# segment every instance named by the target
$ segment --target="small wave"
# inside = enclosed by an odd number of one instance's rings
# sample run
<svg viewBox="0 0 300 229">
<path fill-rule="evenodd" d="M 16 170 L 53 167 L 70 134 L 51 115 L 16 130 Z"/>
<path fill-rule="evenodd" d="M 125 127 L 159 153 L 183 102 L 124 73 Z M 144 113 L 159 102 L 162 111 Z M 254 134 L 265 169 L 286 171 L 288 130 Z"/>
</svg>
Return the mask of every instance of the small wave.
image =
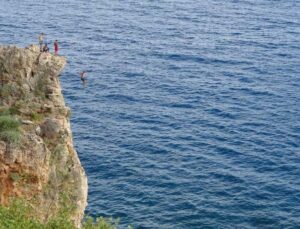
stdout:
<svg viewBox="0 0 300 229">
<path fill-rule="evenodd" d="M 118 94 L 112 94 L 104 96 L 106 98 L 110 100 L 112 100 L 122 102 L 135 102 L 137 101 L 134 97 L 126 95 Z"/>
<path fill-rule="evenodd" d="M 207 112 L 216 116 L 218 116 L 224 118 L 232 119 L 236 119 L 236 115 L 234 115 L 234 114 L 223 111 L 217 108 L 214 108 L 206 110 Z"/>
</svg>

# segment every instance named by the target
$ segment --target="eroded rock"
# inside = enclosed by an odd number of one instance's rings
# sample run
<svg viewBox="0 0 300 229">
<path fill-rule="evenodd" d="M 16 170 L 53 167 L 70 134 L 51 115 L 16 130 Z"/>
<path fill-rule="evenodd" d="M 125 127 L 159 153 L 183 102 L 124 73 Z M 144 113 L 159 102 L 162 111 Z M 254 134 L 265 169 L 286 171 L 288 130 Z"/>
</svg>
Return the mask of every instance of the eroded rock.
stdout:
<svg viewBox="0 0 300 229">
<path fill-rule="evenodd" d="M 0 139 L 0 204 L 6 204 L 10 197 L 22 197 L 32 201 L 32 205 L 37 209 L 36 215 L 44 222 L 51 216 L 57 213 L 62 206 L 60 199 L 61 194 L 67 194 L 72 198 L 72 203 L 76 208 L 71 217 L 78 228 L 87 204 L 87 178 L 72 144 L 72 134 L 68 117 L 71 111 L 65 105 L 58 76 L 66 64 L 65 58 L 47 53 L 40 53 L 38 46 L 32 45 L 24 49 L 12 46 L 0 46 L 0 110 L 9 110 L 21 120 L 23 125 L 20 127 L 21 141 L 18 145 Z"/>
<path fill-rule="evenodd" d="M 41 134 L 43 137 L 50 138 L 54 138 L 59 136 L 61 130 L 61 126 L 58 120 L 54 119 L 46 119 L 44 123 L 40 126 L 41 130 Z"/>
</svg>

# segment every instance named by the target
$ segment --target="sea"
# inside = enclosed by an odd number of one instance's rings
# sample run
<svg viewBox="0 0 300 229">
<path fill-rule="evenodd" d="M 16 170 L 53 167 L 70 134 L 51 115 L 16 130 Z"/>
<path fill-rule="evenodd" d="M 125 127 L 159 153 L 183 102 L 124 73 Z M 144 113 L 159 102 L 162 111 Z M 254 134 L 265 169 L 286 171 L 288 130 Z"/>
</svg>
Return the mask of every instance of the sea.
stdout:
<svg viewBox="0 0 300 229">
<path fill-rule="evenodd" d="M 68 63 L 60 78 L 66 103 L 72 110 L 71 123 L 75 146 L 89 179 L 89 195 L 86 213 L 90 215 L 119 218 L 119 228 L 126 228 L 130 225 L 137 229 L 266 228 L 300 228 L 300 0 L 82 0 L 0 0 L 0 44 L 25 47 L 33 43 L 38 44 L 38 37 L 41 32 L 46 33 L 46 41 L 53 53 L 53 43 L 57 38 L 59 45 L 59 54 L 67 57 Z M 79 75 L 83 70 L 87 71 L 87 84 L 83 87 Z"/>
</svg>

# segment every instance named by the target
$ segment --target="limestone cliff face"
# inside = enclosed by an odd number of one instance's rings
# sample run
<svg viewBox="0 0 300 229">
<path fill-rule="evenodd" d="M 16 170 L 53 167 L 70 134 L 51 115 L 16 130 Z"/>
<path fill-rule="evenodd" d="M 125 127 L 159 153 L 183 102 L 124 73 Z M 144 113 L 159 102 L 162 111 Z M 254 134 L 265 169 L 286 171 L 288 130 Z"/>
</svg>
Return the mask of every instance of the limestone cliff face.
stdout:
<svg viewBox="0 0 300 229">
<path fill-rule="evenodd" d="M 0 113 L 7 114 L 21 123 L 18 129 L 20 136 L 18 143 L 9 141 L 9 138 L 2 137 L 0 128 L 0 204 L 7 204 L 10 197 L 21 197 L 27 199 L 35 207 L 37 216 L 44 221 L 65 207 L 73 206 L 72 213 L 72 218 L 77 226 L 79 226 L 87 203 L 87 179 L 73 146 L 69 119 L 70 111 L 65 105 L 58 76 L 67 62 L 65 58 L 47 53 L 40 53 L 37 45 L 24 48 L 0 46 Z"/>
</svg>

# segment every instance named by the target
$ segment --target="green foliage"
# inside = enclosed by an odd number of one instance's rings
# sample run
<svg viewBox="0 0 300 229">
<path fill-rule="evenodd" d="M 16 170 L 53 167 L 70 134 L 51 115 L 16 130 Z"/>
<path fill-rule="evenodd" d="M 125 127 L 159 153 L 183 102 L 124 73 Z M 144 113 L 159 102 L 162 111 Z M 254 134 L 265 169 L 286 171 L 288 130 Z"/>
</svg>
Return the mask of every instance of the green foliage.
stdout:
<svg viewBox="0 0 300 229">
<path fill-rule="evenodd" d="M 43 223 L 36 219 L 34 214 L 35 210 L 29 203 L 23 200 L 17 199 L 11 201 L 10 206 L 6 207 L 0 206 L 0 229 L 76 229 L 69 217 L 68 209 L 64 209 L 55 216 L 49 219 L 47 223 Z M 95 219 L 88 217 L 84 222 L 81 229 L 117 229 L 117 222 L 111 219 L 107 220 L 102 217 Z"/>
<path fill-rule="evenodd" d="M 19 174 L 17 173 L 12 173 L 11 172 L 10 177 L 14 182 L 19 182 L 17 181 L 21 180 L 21 178 Z"/>
<path fill-rule="evenodd" d="M 13 117 L 9 115 L 2 115 L 4 116 L 0 116 L 0 139 L 4 141 L 6 141 L 13 144 L 17 144 L 19 143 L 21 139 L 21 135 L 19 130 L 20 124 L 18 120 L 17 120 Z"/>
<path fill-rule="evenodd" d="M 22 100 L 19 100 L 17 101 L 8 108 L 7 106 L 0 107 L 0 116 L 5 116 L 16 115 L 20 115 L 21 113 L 20 111 L 22 106 L 20 105 L 27 106 L 24 104 L 22 104 Z"/>
<path fill-rule="evenodd" d="M 7 115 L 3 115 L 5 116 L 0 116 L 0 131 L 12 130 L 16 130 L 18 129 L 20 125 L 19 121 L 12 117 L 13 116 Z"/>
<path fill-rule="evenodd" d="M 31 113 L 30 116 L 31 120 L 34 121 L 38 122 L 42 121 L 44 117 L 43 116 L 42 114 L 36 113 Z"/>
<path fill-rule="evenodd" d="M 39 97 L 43 99 L 45 99 L 46 98 L 45 94 L 46 90 L 46 85 L 43 79 L 44 78 L 39 78 L 37 81 L 36 86 L 35 84 L 34 94 Z"/>
<path fill-rule="evenodd" d="M 19 109 L 21 109 L 17 106 L 13 106 L 9 108 L 8 111 L 10 115 L 19 115 L 20 113 Z"/>
<path fill-rule="evenodd" d="M 0 110 L 0 116 L 6 116 L 11 115 L 10 111 L 11 110 L 6 108 L 6 107 L 1 107 Z"/>
<path fill-rule="evenodd" d="M 91 217 L 87 217 L 84 222 L 83 225 L 83 229 L 116 229 L 118 224 L 118 220 L 108 219 L 102 218 L 104 217 L 99 217 L 95 219 Z"/>
<path fill-rule="evenodd" d="M 36 179 L 36 177 L 31 174 L 27 173 L 24 173 L 20 174 L 16 172 L 12 172 L 11 174 L 10 172 L 10 177 L 13 182 L 25 182 L 27 183 Z"/>
<path fill-rule="evenodd" d="M 52 152 L 54 152 L 51 155 L 50 159 L 50 163 L 51 165 L 59 163 L 59 162 L 61 159 L 63 152 L 65 152 L 65 145 L 60 143 L 56 143 L 58 144 L 53 148 Z M 46 143 L 47 145 L 48 147 L 51 143 L 48 139 Z"/>
<path fill-rule="evenodd" d="M 23 201 L 19 200 L 13 200 L 8 207 L 0 207 L 0 229 L 35 229 L 39 228 L 41 224 L 37 221 L 32 219 L 30 216 L 30 212 L 32 212 L 32 207 L 27 203 Z"/>
<path fill-rule="evenodd" d="M 0 139 L 4 141 L 6 141 L 13 144 L 18 145 L 20 143 L 21 139 L 21 135 L 19 131 L 13 130 L 8 130 L 4 131 L 0 131 Z"/>
<path fill-rule="evenodd" d="M 5 85 L 0 86 L 0 97 L 8 97 L 14 94 L 15 92 L 15 90 L 13 86 L 9 84 L 5 84 Z"/>
</svg>

